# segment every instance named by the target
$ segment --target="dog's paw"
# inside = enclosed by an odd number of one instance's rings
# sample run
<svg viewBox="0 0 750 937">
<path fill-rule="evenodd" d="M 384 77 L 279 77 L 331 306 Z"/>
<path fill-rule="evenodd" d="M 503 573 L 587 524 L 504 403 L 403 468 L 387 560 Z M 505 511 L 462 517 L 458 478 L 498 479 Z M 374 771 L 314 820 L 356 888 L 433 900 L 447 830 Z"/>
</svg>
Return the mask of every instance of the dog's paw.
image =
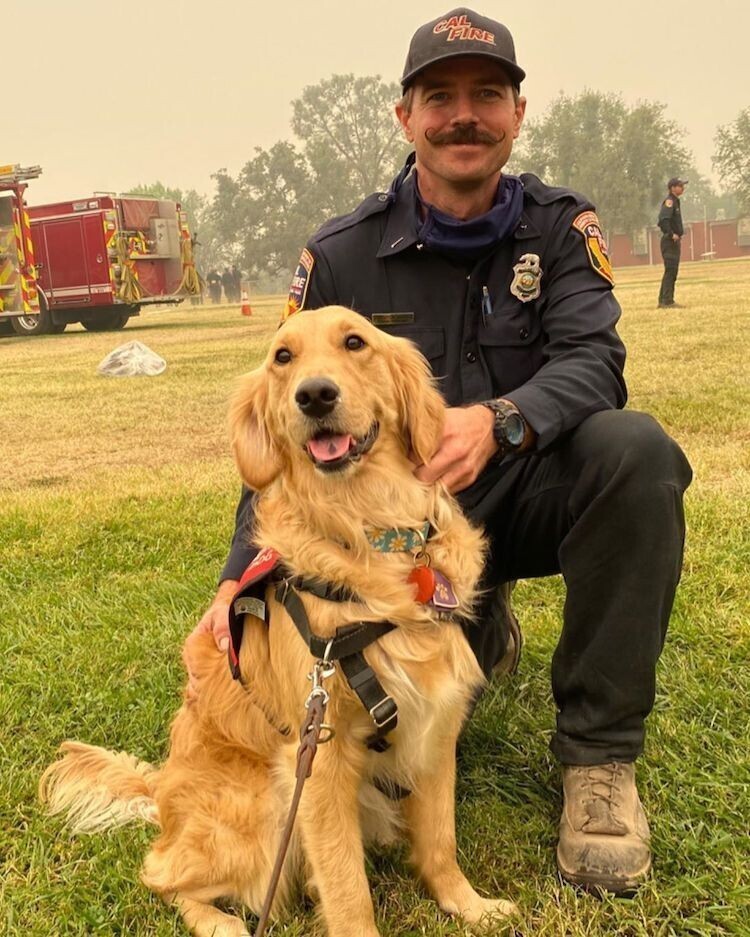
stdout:
<svg viewBox="0 0 750 937">
<path fill-rule="evenodd" d="M 460 913 L 461 918 L 476 931 L 487 931 L 504 919 L 517 914 L 518 908 L 514 903 L 501 899 L 488 899 L 477 896 L 470 907 L 463 909 Z"/>
</svg>

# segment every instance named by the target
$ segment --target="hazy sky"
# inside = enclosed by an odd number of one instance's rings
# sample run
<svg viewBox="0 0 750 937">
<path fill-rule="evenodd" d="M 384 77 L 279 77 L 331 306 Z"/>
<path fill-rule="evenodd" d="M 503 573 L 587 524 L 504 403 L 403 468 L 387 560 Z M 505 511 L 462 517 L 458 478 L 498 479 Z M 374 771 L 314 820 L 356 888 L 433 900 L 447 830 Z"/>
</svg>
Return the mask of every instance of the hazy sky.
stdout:
<svg viewBox="0 0 750 937">
<path fill-rule="evenodd" d="M 280 138 L 290 138 L 291 101 L 307 86 L 335 73 L 378 74 L 391 81 L 400 77 L 410 36 L 419 25 L 449 10 L 448 3 L 395 0 L 280 0 L 262 5 L 254 0 L 169 0 L 108 4 L 98 0 L 3 0 L 2 9 L 8 13 L 0 57 L 4 86 L 0 141 L 0 161 L 42 165 L 45 174 L 28 189 L 30 204 L 102 191 L 124 191 L 138 183 L 153 182 L 210 193 L 212 173 L 224 166 L 233 174 L 252 156 L 254 146 L 268 147 Z M 509 4 L 484 0 L 473 8 L 505 23 L 514 35 L 518 60 L 529 75 L 522 88 L 529 101 L 527 117 L 539 116 L 560 90 L 574 94 L 586 88 L 621 93 L 629 104 L 645 98 L 667 103 L 669 115 L 682 126 L 701 172 L 710 176 L 715 127 L 733 120 L 750 102 L 750 0 L 630 0 L 620 5 L 589 0 L 538 0 Z"/>
</svg>

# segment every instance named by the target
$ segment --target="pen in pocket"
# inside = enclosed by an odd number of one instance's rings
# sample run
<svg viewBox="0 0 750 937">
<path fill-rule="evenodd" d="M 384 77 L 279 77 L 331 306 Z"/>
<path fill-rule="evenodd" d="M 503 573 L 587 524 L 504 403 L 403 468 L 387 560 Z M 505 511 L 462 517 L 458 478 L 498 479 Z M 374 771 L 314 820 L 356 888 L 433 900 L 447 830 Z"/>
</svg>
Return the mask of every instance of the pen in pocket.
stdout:
<svg viewBox="0 0 750 937">
<path fill-rule="evenodd" d="M 493 314 L 492 301 L 487 286 L 482 286 L 482 315 L 484 324 L 486 325 Z"/>
</svg>

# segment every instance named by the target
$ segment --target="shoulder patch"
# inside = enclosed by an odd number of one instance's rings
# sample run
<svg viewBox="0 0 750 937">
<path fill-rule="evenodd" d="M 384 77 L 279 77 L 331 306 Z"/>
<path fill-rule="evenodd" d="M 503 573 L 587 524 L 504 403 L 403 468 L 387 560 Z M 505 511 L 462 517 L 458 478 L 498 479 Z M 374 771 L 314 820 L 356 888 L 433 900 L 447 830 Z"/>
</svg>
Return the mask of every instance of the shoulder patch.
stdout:
<svg viewBox="0 0 750 937">
<path fill-rule="evenodd" d="M 298 265 L 293 276 L 287 301 L 282 314 L 282 322 L 297 312 L 303 309 L 308 289 L 310 276 L 314 267 L 315 259 L 311 252 L 306 247 L 302 252 Z"/>
<path fill-rule="evenodd" d="M 668 208 L 669 208 L 673 207 L 674 203 L 672 199 L 671 198 L 667 198 L 664 202 L 664 206 Z"/>
<path fill-rule="evenodd" d="M 608 253 L 606 242 L 602 233 L 598 218 L 594 211 L 588 210 L 577 215 L 572 223 L 572 227 L 583 236 L 591 267 L 601 276 L 614 286 L 614 276 Z"/>
</svg>

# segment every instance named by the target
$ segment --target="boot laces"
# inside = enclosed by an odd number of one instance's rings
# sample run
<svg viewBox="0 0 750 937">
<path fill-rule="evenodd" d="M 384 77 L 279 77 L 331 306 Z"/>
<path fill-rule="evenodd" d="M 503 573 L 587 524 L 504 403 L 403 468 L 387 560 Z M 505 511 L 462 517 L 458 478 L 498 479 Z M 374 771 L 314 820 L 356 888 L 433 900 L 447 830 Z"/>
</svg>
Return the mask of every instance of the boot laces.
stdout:
<svg viewBox="0 0 750 937">
<path fill-rule="evenodd" d="M 620 763 L 608 763 L 606 764 L 589 766 L 586 773 L 589 782 L 592 799 L 606 802 L 610 810 L 621 805 L 618 799 L 620 792 L 619 786 L 622 775 Z"/>
</svg>

